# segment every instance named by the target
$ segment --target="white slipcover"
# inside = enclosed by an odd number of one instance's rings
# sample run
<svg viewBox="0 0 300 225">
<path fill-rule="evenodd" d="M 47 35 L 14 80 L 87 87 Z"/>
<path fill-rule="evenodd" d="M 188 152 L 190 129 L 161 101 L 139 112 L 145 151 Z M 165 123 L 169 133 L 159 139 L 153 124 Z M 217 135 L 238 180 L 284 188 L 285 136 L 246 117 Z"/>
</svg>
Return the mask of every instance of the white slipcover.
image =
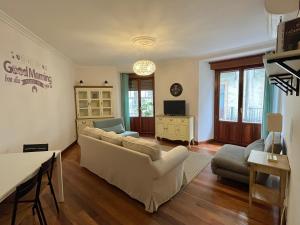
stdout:
<svg viewBox="0 0 300 225">
<path fill-rule="evenodd" d="M 163 154 L 161 159 L 154 161 L 147 155 L 135 151 L 84 135 L 80 135 L 78 141 L 81 148 L 81 165 L 102 178 L 121 189 L 133 198 L 141 202 L 145 205 L 145 210 L 152 213 L 157 210 L 159 206 L 174 196 L 180 189 L 184 183 L 183 163 L 188 155 L 188 151 L 186 147 L 182 146 L 178 146 Z"/>
</svg>

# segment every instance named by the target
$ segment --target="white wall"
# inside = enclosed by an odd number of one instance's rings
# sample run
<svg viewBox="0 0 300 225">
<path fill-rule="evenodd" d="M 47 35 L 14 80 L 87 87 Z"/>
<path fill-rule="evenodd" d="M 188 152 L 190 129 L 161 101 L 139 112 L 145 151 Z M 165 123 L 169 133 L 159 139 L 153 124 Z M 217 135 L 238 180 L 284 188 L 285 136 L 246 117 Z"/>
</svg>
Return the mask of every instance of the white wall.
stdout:
<svg viewBox="0 0 300 225">
<path fill-rule="evenodd" d="M 300 198 L 300 192 L 299 194 L 300 186 L 300 162 L 299 164 L 300 156 L 300 97 L 292 96 L 287 97 L 283 95 L 282 107 L 283 111 L 284 126 L 283 131 L 283 135 L 286 141 L 288 154 L 291 170 L 290 184 L 290 188 L 288 210 L 288 225 L 293 225 L 300 224 L 299 208 Z"/>
<path fill-rule="evenodd" d="M 200 61 L 199 64 L 199 91 L 198 98 L 199 96 L 198 115 L 198 142 L 206 141 L 214 138 L 214 86 L 215 74 L 213 70 L 210 70 L 210 66 L 208 62 Z"/>
<path fill-rule="evenodd" d="M 198 125 L 197 127 L 198 119 L 198 83 L 199 79 L 198 66 L 198 60 L 188 59 L 182 59 L 178 60 L 174 60 L 166 61 L 161 63 L 157 63 L 157 69 L 155 73 L 155 114 L 159 115 L 163 114 L 163 100 L 186 100 L 186 115 L 193 115 L 195 119 L 195 135 L 196 141 L 198 136 Z M 170 86 L 174 83 L 179 83 L 183 86 L 183 90 L 182 94 L 178 97 L 173 97 L 170 93 Z"/>
<path fill-rule="evenodd" d="M 84 80 L 84 85 L 95 85 L 100 86 L 104 85 L 104 81 L 107 80 L 109 85 L 114 87 L 113 88 L 113 98 L 114 116 L 116 117 L 120 117 L 121 115 L 120 82 L 120 74 L 117 70 L 116 67 L 108 66 L 100 66 L 96 67 L 86 66 L 77 66 L 75 70 L 75 84 L 78 84 L 80 80 Z"/>
<path fill-rule="evenodd" d="M 71 61 L 63 56 L 51 47 L 10 18 L 0 15 L 0 31 L 1 35 L 0 44 L 0 104 L 1 108 L 0 127 L 0 152 L 15 152 L 22 151 L 22 145 L 25 143 L 49 143 L 51 149 L 64 149 L 75 140 L 75 111 L 73 90 L 74 76 L 73 65 Z M 47 74 L 51 75 L 53 79 L 53 88 L 46 89 L 38 88 L 38 93 L 32 93 L 32 85 L 23 85 L 5 82 L 5 73 L 3 63 L 6 60 L 12 60 L 12 52 L 22 55 L 22 59 L 29 59 L 33 62 L 37 62 L 47 65 Z M 9 74 L 13 77 L 18 76 L 14 74 Z M 33 67 L 38 68 L 34 64 Z"/>
</svg>

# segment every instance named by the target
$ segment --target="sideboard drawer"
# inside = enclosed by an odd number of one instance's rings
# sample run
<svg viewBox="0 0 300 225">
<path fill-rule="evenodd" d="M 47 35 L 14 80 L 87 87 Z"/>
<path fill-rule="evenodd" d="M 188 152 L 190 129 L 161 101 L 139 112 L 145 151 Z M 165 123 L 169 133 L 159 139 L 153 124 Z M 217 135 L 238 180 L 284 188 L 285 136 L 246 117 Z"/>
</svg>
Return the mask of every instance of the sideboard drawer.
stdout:
<svg viewBox="0 0 300 225">
<path fill-rule="evenodd" d="M 189 119 L 183 118 L 176 118 L 176 122 L 177 124 L 188 125 L 189 123 Z"/>
</svg>

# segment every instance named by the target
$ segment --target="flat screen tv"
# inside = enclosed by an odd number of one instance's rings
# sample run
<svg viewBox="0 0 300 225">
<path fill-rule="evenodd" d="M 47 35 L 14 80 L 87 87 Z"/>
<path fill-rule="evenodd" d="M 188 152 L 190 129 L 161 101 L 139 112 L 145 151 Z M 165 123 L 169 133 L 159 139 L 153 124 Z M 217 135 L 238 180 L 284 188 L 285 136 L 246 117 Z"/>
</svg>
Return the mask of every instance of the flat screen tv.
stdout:
<svg viewBox="0 0 300 225">
<path fill-rule="evenodd" d="M 185 116 L 185 109 L 186 109 L 185 105 L 185 101 L 183 100 L 165 100 L 164 103 L 164 113 L 165 115 L 176 116 Z"/>
</svg>

